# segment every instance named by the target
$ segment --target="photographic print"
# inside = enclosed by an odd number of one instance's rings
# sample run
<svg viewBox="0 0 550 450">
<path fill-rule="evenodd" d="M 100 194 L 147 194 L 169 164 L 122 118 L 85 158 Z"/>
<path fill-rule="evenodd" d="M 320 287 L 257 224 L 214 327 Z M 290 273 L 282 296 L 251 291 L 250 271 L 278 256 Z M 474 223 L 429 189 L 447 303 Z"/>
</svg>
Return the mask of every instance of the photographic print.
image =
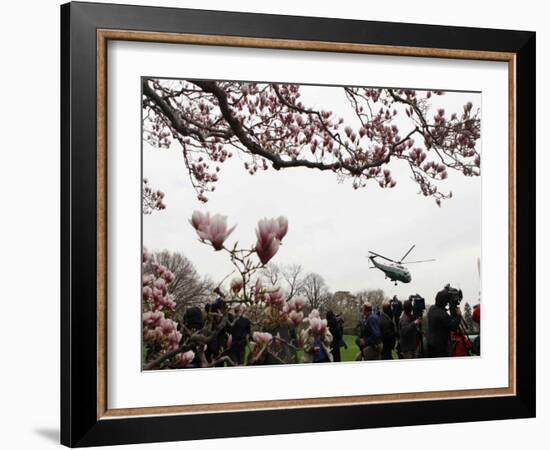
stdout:
<svg viewBox="0 0 550 450">
<path fill-rule="evenodd" d="M 153 370 L 296 364 L 355 362 L 365 364 L 375 360 L 476 356 L 480 354 L 481 246 L 481 93 L 401 87 L 331 86 L 273 82 L 142 77 L 142 369 Z"/>
</svg>

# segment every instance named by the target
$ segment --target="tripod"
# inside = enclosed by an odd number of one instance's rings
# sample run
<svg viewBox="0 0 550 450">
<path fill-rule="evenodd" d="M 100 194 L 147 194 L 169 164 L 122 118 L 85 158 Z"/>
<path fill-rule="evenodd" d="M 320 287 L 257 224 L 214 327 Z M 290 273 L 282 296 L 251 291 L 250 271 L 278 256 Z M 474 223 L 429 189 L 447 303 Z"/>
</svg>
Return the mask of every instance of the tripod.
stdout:
<svg viewBox="0 0 550 450">
<path fill-rule="evenodd" d="M 464 319 L 461 315 L 458 326 L 457 331 L 453 334 L 459 337 L 461 343 L 463 348 L 464 354 L 461 354 L 456 343 L 453 343 L 452 356 L 470 356 L 473 354 L 472 351 L 473 345 L 466 332 L 466 324 Z"/>
</svg>

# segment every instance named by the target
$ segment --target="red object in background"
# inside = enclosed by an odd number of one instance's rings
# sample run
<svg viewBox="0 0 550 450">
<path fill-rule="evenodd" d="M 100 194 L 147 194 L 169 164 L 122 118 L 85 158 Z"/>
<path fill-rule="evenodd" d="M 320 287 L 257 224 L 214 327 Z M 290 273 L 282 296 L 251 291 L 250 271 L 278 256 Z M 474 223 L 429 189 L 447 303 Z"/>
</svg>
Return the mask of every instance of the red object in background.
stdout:
<svg viewBox="0 0 550 450">
<path fill-rule="evenodd" d="M 480 306 L 479 304 L 475 306 L 472 315 L 472 320 L 476 322 L 476 323 L 480 323 Z"/>
<path fill-rule="evenodd" d="M 451 345 L 450 352 L 451 356 L 455 357 L 466 356 L 471 356 L 472 344 L 469 338 L 465 335 L 460 332 L 451 332 Z"/>
</svg>

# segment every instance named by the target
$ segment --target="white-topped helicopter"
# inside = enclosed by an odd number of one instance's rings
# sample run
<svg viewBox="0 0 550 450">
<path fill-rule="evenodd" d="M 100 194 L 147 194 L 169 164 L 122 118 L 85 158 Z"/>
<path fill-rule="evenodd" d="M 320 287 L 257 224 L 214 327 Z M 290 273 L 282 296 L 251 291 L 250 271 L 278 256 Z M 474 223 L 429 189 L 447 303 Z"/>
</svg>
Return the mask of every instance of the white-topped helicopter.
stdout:
<svg viewBox="0 0 550 450">
<path fill-rule="evenodd" d="M 409 270 L 403 264 L 411 264 L 435 261 L 435 259 L 431 259 L 416 261 L 403 262 L 404 260 L 414 248 L 416 244 L 414 244 L 404 255 L 399 261 L 395 261 L 380 254 L 370 251 L 368 257 L 373 265 L 368 267 L 372 269 L 376 268 L 385 273 L 385 278 L 388 278 L 397 285 L 397 282 L 410 283 L 412 278 Z M 387 263 L 383 263 L 376 259 L 380 258 L 389 262 Z"/>
</svg>

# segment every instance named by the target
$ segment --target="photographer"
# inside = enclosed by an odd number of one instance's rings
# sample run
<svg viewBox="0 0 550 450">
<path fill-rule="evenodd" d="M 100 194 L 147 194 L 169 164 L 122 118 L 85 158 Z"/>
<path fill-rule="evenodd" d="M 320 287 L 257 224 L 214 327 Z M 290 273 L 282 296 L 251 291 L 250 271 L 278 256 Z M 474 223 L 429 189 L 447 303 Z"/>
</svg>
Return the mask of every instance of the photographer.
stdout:
<svg viewBox="0 0 550 450">
<path fill-rule="evenodd" d="M 458 331 L 461 321 L 461 312 L 458 305 L 461 299 L 462 295 L 461 291 L 451 288 L 447 285 L 443 290 L 438 292 L 435 299 L 435 305 L 431 306 L 427 314 L 428 324 L 428 332 L 427 336 L 428 348 L 428 357 L 446 357 L 450 356 L 450 352 L 451 332 Z M 449 314 L 446 307 L 449 303 Z"/>
<path fill-rule="evenodd" d="M 381 359 L 386 360 L 393 359 L 392 352 L 394 348 L 397 335 L 396 330 L 396 326 L 392 317 L 393 316 L 392 307 L 389 301 L 384 301 L 382 308 L 382 312 L 380 315 L 380 327 L 382 338 L 382 354 Z"/>
<path fill-rule="evenodd" d="M 399 339 L 401 354 L 403 359 L 411 359 L 417 357 L 418 342 L 421 337 L 419 330 L 422 318 L 415 318 L 413 311 L 413 305 L 410 299 L 403 303 L 403 313 L 401 316 L 399 323 Z"/>
</svg>

